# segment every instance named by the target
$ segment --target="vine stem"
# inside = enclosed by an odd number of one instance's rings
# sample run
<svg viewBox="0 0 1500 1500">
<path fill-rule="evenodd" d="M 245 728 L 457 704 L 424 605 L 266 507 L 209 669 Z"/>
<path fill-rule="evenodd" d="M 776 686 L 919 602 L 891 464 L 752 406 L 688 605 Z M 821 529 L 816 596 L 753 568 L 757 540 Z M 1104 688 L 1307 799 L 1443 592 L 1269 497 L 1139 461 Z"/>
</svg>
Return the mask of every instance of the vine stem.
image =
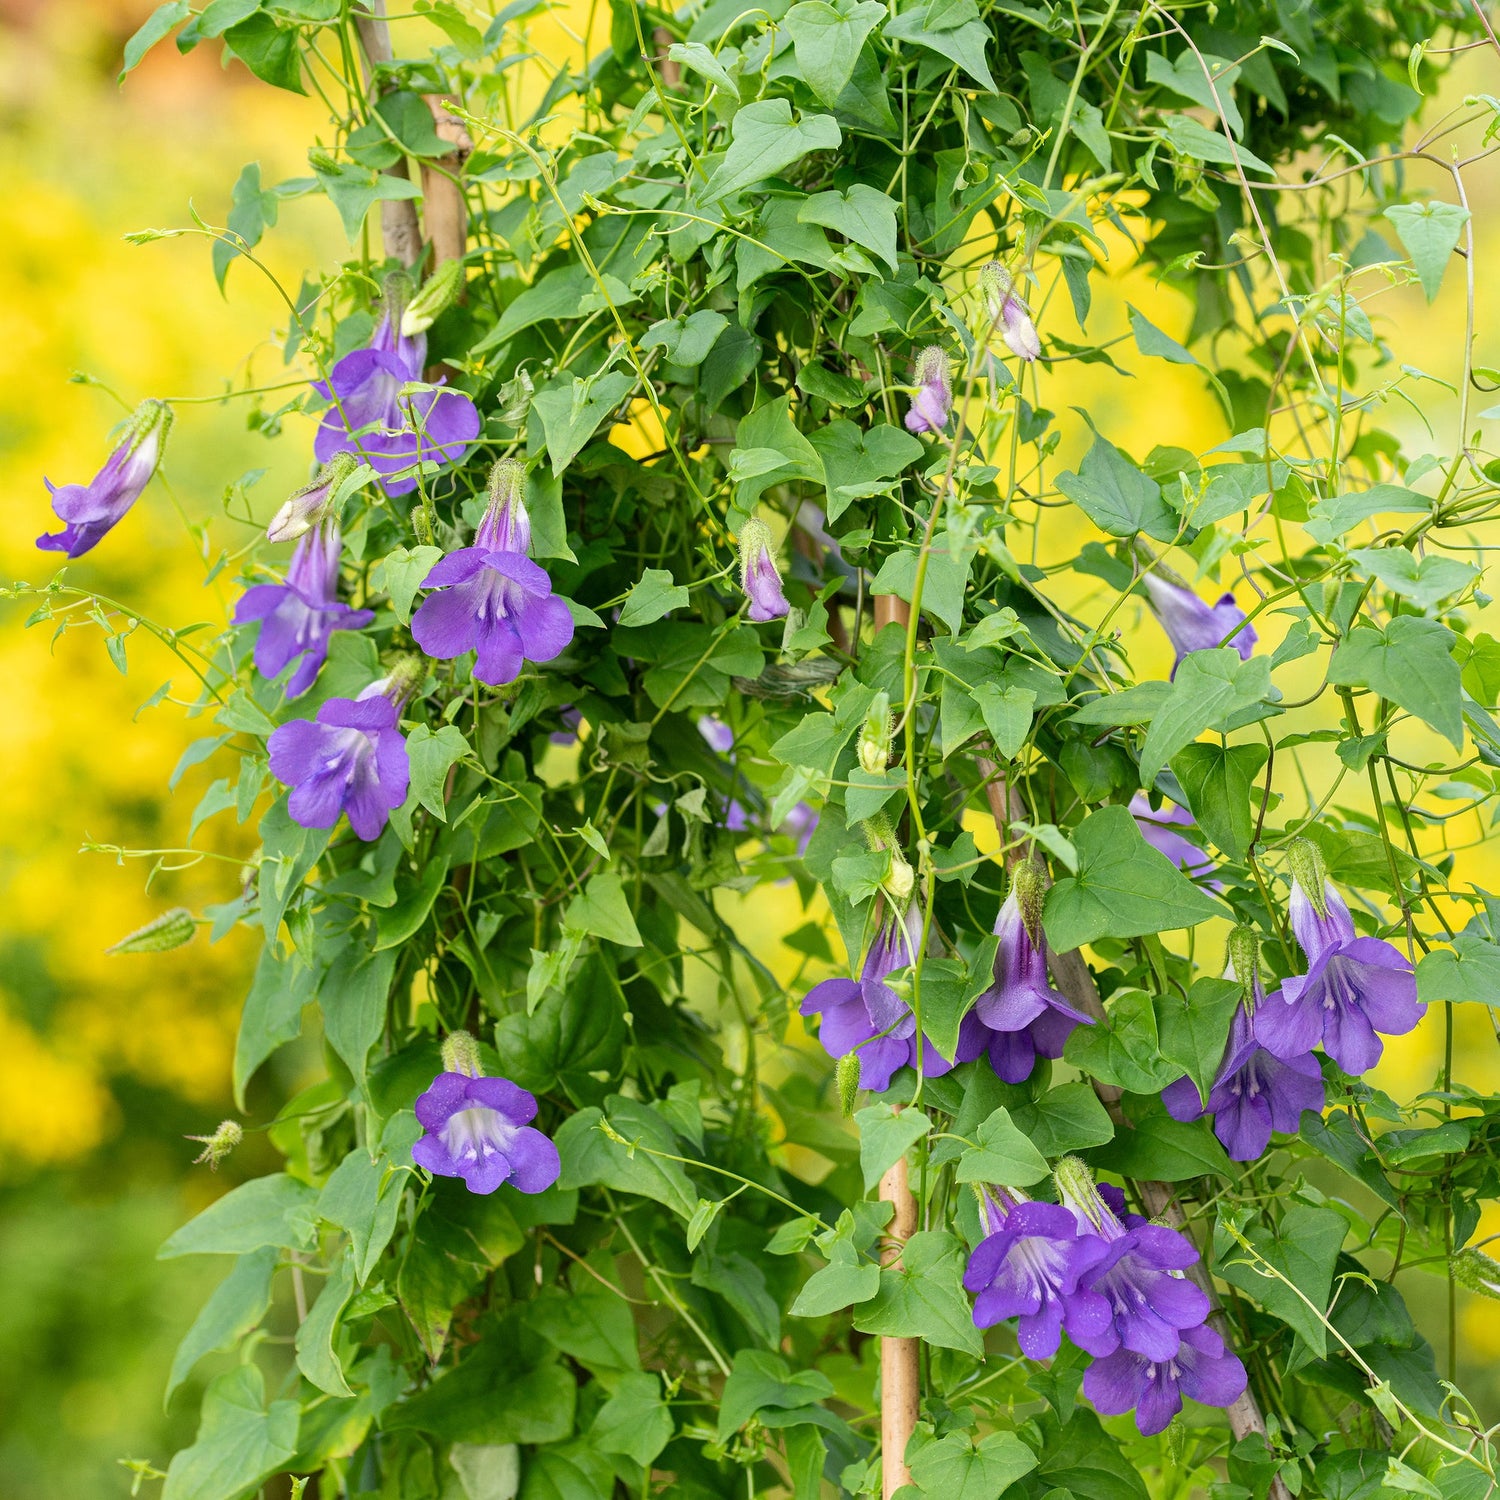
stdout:
<svg viewBox="0 0 1500 1500">
<path fill-rule="evenodd" d="M 1055 984 L 1072 1005 L 1102 1023 L 1107 1019 L 1093 976 L 1079 948 L 1060 954 L 1048 948 L 1048 963 Z M 1004 848 L 1010 823 L 1025 814 L 1007 776 L 989 761 L 980 758 L 975 765 L 985 783 L 985 792 Z M 1148 1215 L 1191 1237 L 1185 1216 L 1169 1183 L 1138 1179 L 1131 1184 Z M 1256 1398 L 1248 1386 L 1225 1413 L 1236 1441 L 1256 1433 L 1266 1437 L 1266 1424 Z M 1205 1262 L 1201 1257 L 1186 1273 L 1205 1293 L 1210 1303 L 1209 1325 L 1219 1334 L 1228 1349 L 1234 1349 L 1234 1332 L 1224 1313 Z M 1091 1078 L 1093 1089 L 1118 1128 L 1130 1128 L 1121 1108 L 1122 1090 Z M 1292 1500 L 1279 1473 L 1272 1478 L 1267 1500 Z M 1030 855 L 1024 839 L 1004 853 L 1009 867 Z"/>
</svg>

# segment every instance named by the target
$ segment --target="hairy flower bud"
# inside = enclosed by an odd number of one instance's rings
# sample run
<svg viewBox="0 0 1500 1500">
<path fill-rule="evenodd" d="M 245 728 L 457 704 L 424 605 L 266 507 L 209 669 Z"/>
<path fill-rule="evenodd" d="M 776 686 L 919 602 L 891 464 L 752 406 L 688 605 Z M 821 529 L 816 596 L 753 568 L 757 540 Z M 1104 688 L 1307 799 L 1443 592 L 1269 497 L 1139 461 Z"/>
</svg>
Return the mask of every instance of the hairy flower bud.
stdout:
<svg viewBox="0 0 1500 1500">
<path fill-rule="evenodd" d="M 529 552 L 532 536 L 531 522 L 524 501 L 526 482 L 526 465 L 515 459 L 502 459 L 492 467 L 489 482 L 489 505 L 475 537 L 475 545 L 491 551 L 525 554 Z"/>
<path fill-rule="evenodd" d="M 857 753 L 860 766 L 868 775 L 884 774 L 889 764 L 892 739 L 892 729 L 889 694 L 882 692 L 876 695 L 865 718 L 858 740 Z"/>
<path fill-rule="evenodd" d="M 173 908 L 127 935 L 106 950 L 109 954 L 129 953 L 159 953 L 176 949 L 190 942 L 196 931 L 196 920 L 187 908 Z"/>
<path fill-rule="evenodd" d="M 1449 1260 L 1450 1267 L 1457 1281 L 1470 1290 L 1489 1298 L 1500 1300 L 1500 1263 L 1477 1248 L 1467 1248 L 1451 1256 Z"/>
<path fill-rule="evenodd" d="M 442 1043 L 441 1054 L 445 1071 L 462 1074 L 468 1077 L 477 1078 L 483 1076 L 477 1041 L 469 1031 L 458 1030 L 449 1034 Z"/>
<path fill-rule="evenodd" d="M 892 846 L 891 851 L 891 867 L 884 886 L 898 902 L 904 904 L 910 900 L 915 888 L 915 875 L 914 870 L 899 847 Z"/>
<path fill-rule="evenodd" d="M 1013 276 L 999 261 L 991 261 L 983 267 L 980 274 L 980 284 L 989 316 L 992 331 L 999 331 L 1004 342 L 1014 355 L 1029 363 L 1040 357 L 1041 345 L 1035 325 L 1023 301 L 1015 294 Z"/>
<path fill-rule="evenodd" d="M 194 1160 L 193 1165 L 207 1164 L 211 1171 L 217 1171 L 219 1165 L 243 1140 L 243 1130 L 239 1124 L 231 1120 L 224 1120 L 211 1135 L 190 1135 L 185 1138 L 203 1145 L 204 1149 Z"/>
<path fill-rule="evenodd" d="M 1329 914 L 1326 891 L 1327 871 L 1321 852 L 1315 844 L 1303 837 L 1293 841 L 1289 847 L 1288 856 L 1294 880 L 1313 907 L 1320 919 L 1326 919 Z"/>
<path fill-rule="evenodd" d="M 1012 875 L 1012 884 L 1026 932 L 1033 945 L 1040 948 L 1042 944 L 1042 910 L 1046 889 L 1046 878 L 1042 869 L 1033 860 L 1025 860 L 1017 865 Z"/>
<path fill-rule="evenodd" d="M 857 1049 L 839 1056 L 836 1066 L 835 1079 L 841 1111 L 846 1118 L 852 1116 L 860 1081 L 860 1063 Z"/>
<path fill-rule="evenodd" d="M 789 612 L 790 606 L 784 595 L 780 575 L 772 551 L 772 534 L 769 527 L 761 520 L 753 518 L 744 523 L 739 532 L 741 583 L 749 605 L 747 619 L 758 623 L 785 617 Z"/>
<path fill-rule="evenodd" d="M 1240 983 L 1247 1007 L 1254 1008 L 1259 977 L 1259 939 L 1254 929 L 1242 924 L 1234 927 L 1229 934 L 1226 945 L 1225 974 Z"/>
<path fill-rule="evenodd" d="M 266 535 L 269 542 L 278 543 L 295 540 L 306 534 L 316 524 L 344 481 L 359 467 L 360 460 L 353 452 L 341 451 L 332 456 L 309 484 L 294 492 L 282 505 L 267 527 Z"/>
<path fill-rule="evenodd" d="M 914 372 L 915 395 L 904 420 L 908 430 L 914 433 L 939 432 L 946 428 L 952 409 L 952 398 L 949 357 L 943 347 L 932 345 L 920 350 Z"/>
<path fill-rule="evenodd" d="M 1068 1156 L 1059 1161 L 1054 1171 L 1054 1181 L 1061 1201 L 1089 1222 L 1095 1231 L 1111 1231 L 1111 1237 L 1119 1232 L 1119 1219 L 1101 1195 L 1086 1163 L 1078 1156 Z"/>
<path fill-rule="evenodd" d="M 461 289 L 463 281 L 463 265 L 459 259 L 442 262 L 405 305 L 400 316 L 400 334 L 409 339 L 426 331 L 455 299 Z"/>
</svg>

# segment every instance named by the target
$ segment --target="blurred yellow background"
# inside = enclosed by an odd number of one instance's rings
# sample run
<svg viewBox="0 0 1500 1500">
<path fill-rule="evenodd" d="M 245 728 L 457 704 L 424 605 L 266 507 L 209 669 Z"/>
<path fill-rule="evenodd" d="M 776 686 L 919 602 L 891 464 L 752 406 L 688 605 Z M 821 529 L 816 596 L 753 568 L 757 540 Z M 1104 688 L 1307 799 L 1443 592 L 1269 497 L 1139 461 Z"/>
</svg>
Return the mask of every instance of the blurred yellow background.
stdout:
<svg viewBox="0 0 1500 1500">
<path fill-rule="evenodd" d="M 230 1108 L 226 1083 L 253 944 L 242 935 L 157 958 L 107 956 L 105 947 L 173 904 L 199 908 L 235 895 L 234 863 L 172 859 L 145 889 L 153 861 L 79 852 L 85 840 L 140 850 L 183 848 L 194 804 L 219 770 L 193 768 L 169 801 L 166 781 L 186 744 L 208 730 L 169 702 L 136 711 L 169 678 L 172 698 L 193 698 L 189 672 L 141 630 L 128 640 L 128 675 L 111 664 L 98 629 L 84 621 L 49 644 L 52 626 L 23 629 L 30 602 L 0 604 L 0 677 L 5 705 L 0 811 L 0 1491 L 9 1500 L 128 1493 L 121 1457 L 164 1458 L 196 1422 L 190 1394 L 163 1417 L 159 1402 L 172 1349 L 223 1266 L 152 1262 L 156 1243 L 221 1186 L 190 1162 L 185 1132 L 208 1132 Z M 7 523 L 0 535 L 0 578 L 45 582 L 56 566 L 32 541 L 54 524 L 41 480 L 87 480 L 107 454 L 109 428 L 142 397 L 211 397 L 231 374 L 272 386 L 288 374 L 272 334 L 283 314 L 274 292 L 241 262 L 220 298 L 204 240 L 189 236 L 133 247 L 121 237 L 134 229 L 189 225 L 189 204 L 222 223 L 240 166 L 258 160 L 267 184 L 306 172 L 305 153 L 325 122 L 322 105 L 258 85 L 209 46 L 185 58 L 161 46 L 119 91 L 114 83 L 123 43 L 151 7 L 136 0 L 0 0 L 0 473 Z M 223 492 L 249 470 L 267 470 L 251 496 L 260 515 L 306 477 L 311 425 L 299 418 L 279 442 L 250 430 L 247 401 L 181 405 L 167 456 L 172 499 L 192 520 L 212 519 L 197 557 L 160 487 L 71 575 L 143 615 L 174 625 L 223 618 L 228 572 L 205 587 L 209 563 L 250 538 L 222 513 Z M 1159 441 L 1201 450 L 1224 436 L 1220 412 L 1195 371 L 1139 360 L 1135 381 L 1073 364 L 1047 380 L 1051 406 L 1087 405 L 1104 433 L 1139 456 Z M 1379 302 L 1397 357 L 1456 379 L 1464 306 L 1456 270 L 1433 311 L 1410 288 Z M 317 198 L 287 203 L 262 253 L 287 285 L 347 253 L 331 207 Z M 1098 289 L 1088 334 L 1123 330 L 1127 297 L 1175 337 L 1186 331 L 1186 300 L 1127 266 L 1120 240 L 1109 289 Z M 1431 1085 L 1442 1055 L 1437 1017 L 1389 1048 L 1377 1081 L 1401 1098 Z M 1494 1406 L 1500 1383 L 1480 1374 L 1500 1349 L 1500 1317 L 1477 1300 L 1463 1307 L 1464 1372 Z M 1479 1087 L 1500 1084 L 1500 1053 L 1485 1009 L 1460 1007 L 1460 1076 Z M 1500 190 L 1493 170 L 1471 184 L 1482 256 L 1500 225 Z M 747 937 L 783 975 L 795 960 L 759 933 L 792 930 L 803 918 L 789 909 L 776 923 L 744 922 Z M 1166 671 L 1167 649 L 1148 621 L 1128 621 L 1143 669 Z M 209 851 L 244 847 L 245 836 L 224 812 L 198 838 Z M 1446 445 L 1454 403 L 1430 384 L 1425 412 Z M 1444 85 L 1453 103 L 1484 80 L 1479 60 Z M 1477 360 L 1500 364 L 1500 338 L 1482 321 Z M 1042 327 L 1077 338 L 1068 309 L 1054 302 Z M 1440 1283 L 1418 1318 L 1441 1342 Z M 269 1149 L 252 1138 L 238 1169 L 269 1170 Z M 1498 884 L 1493 857 L 1469 854 L 1471 875 Z M 1403 408 L 1384 418 L 1404 434 L 1421 433 L 1418 417 Z M 794 906 L 788 887 L 767 899 Z"/>
</svg>

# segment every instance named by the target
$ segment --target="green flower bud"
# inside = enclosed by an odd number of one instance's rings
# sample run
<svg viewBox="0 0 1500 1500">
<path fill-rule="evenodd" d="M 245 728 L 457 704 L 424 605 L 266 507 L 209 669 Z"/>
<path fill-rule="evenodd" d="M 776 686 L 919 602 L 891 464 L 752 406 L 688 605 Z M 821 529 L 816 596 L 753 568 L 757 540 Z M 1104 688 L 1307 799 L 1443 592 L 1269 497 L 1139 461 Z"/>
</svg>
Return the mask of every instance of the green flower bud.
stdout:
<svg viewBox="0 0 1500 1500">
<path fill-rule="evenodd" d="M 1500 1300 L 1500 1263 L 1479 1249 L 1469 1248 L 1450 1256 L 1450 1266 L 1457 1281 L 1468 1289 L 1488 1298 Z"/>
<path fill-rule="evenodd" d="M 1293 878 L 1312 905 L 1320 919 L 1327 919 L 1327 905 L 1325 897 L 1325 886 L 1327 878 L 1326 866 L 1320 851 L 1310 840 L 1300 838 L 1293 841 L 1288 852 Z"/>
<path fill-rule="evenodd" d="M 443 262 L 406 303 L 400 315 L 399 331 L 402 337 L 411 338 L 425 332 L 456 298 L 463 285 L 463 263 L 455 259 Z"/>
<path fill-rule="evenodd" d="M 1034 946 L 1040 949 L 1043 940 L 1042 911 L 1046 888 L 1045 872 L 1029 858 L 1016 865 L 1012 875 L 1012 882 L 1027 934 Z"/>
<path fill-rule="evenodd" d="M 243 1130 L 239 1124 L 231 1120 L 224 1120 L 211 1135 L 188 1135 L 187 1139 L 203 1144 L 204 1149 L 194 1160 L 193 1165 L 208 1164 L 211 1171 L 217 1171 L 219 1165 L 243 1140 Z"/>
<path fill-rule="evenodd" d="M 841 1056 L 836 1063 L 836 1085 L 841 1111 L 846 1118 L 852 1116 L 860 1082 L 860 1064 L 857 1051 L 851 1051 Z"/>
<path fill-rule="evenodd" d="M 1247 1005 L 1254 1005 L 1255 984 L 1259 974 L 1259 939 L 1254 929 L 1246 925 L 1238 925 L 1230 931 L 1226 946 L 1225 972 L 1227 977 L 1237 980 L 1241 985 Z"/>
<path fill-rule="evenodd" d="M 441 1053 L 444 1070 L 475 1078 L 483 1076 L 477 1041 L 470 1032 L 463 1030 L 458 1030 L 449 1034 L 442 1044 Z"/>
<path fill-rule="evenodd" d="M 892 739 L 892 724 L 889 695 L 880 691 L 872 702 L 859 735 L 857 750 L 859 765 L 869 775 L 881 775 L 888 769 Z"/>
<path fill-rule="evenodd" d="M 196 931 L 196 920 L 187 908 L 173 908 L 126 936 L 105 951 L 111 954 L 124 953 L 159 953 L 177 949 L 191 941 Z"/>
</svg>

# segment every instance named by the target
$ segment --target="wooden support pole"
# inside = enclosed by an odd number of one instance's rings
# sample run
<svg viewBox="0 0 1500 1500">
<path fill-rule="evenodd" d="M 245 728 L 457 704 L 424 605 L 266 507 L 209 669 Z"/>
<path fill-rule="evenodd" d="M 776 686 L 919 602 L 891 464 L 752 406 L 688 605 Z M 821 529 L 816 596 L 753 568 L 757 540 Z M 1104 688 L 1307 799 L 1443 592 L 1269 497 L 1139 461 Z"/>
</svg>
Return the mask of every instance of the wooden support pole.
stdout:
<svg viewBox="0 0 1500 1500">
<path fill-rule="evenodd" d="M 417 263 L 423 248 L 415 204 L 411 199 L 381 201 L 382 239 L 386 255 L 409 267 Z M 362 8 L 353 14 L 365 57 L 367 80 L 373 91 L 385 91 L 377 79 L 375 69 L 394 60 L 383 0 L 361 0 Z M 389 169 L 391 175 L 408 176 L 404 158 Z"/>
<path fill-rule="evenodd" d="M 883 1500 L 890 1500 L 900 1487 L 913 1483 L 905 1458 L 905 1451 L 919 1416 L 919 1343 L 915 1338 L 881 1337 L 880 1344 L 882 1490 Z M 880 1201 L 892 1203 L 894 1212 L 885 1237 L 881 1258 L 882 1266 L 899 1265 L 904 1245 L 917 1228 L 917 1205 L 909 1184 L 907 1160 L 904 1154 L 881 1178 L 878 1190 Z"/>
<path fill-rule="evenodd" d="M 436 134 L 453 147 L 452 152 L 434 162 L 422 163 L 423 217 L 427 237 L 434 251 L 433 269 L 449 260 L 461 260 L 465 254 L 467 238 L 467 206 L 460 177 L 464 164 L 473 151 L 473 143 L 462 121 L 451 112 L 448 101 L 440 95 L 423 96 L 433 116 Z"/>
</svg>

